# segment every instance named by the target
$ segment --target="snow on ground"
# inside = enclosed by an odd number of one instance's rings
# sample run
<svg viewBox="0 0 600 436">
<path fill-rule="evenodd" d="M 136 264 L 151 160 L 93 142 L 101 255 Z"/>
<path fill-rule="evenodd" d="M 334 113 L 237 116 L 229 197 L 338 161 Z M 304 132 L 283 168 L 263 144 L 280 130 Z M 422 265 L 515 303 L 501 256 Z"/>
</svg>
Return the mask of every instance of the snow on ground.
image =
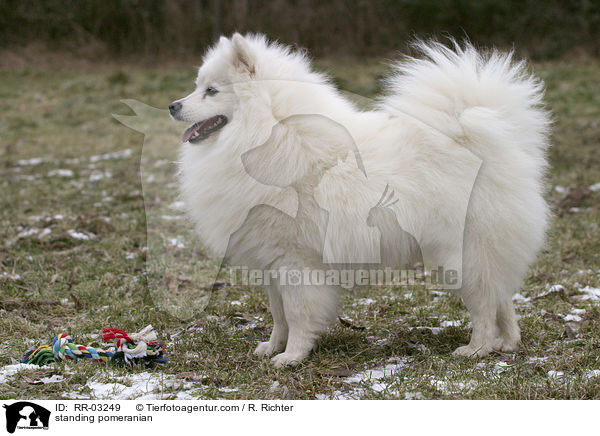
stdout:
<svg viewBox="0 0 600 436">
<path fill-rule="evenodd" d="M 584 300 L 589 300 L 595 302 L 600 302 L 600 288 L 594 288 L 589 286 L 585 286 L 585 288 L 580 288 L 579 291 L 580 292 L 584 294 L 581 299 Z"/>
<path fill-rule="evenodd" d="M 17 163 L 17 165 L 23 166 L 34 165 L 38 165 L 44 162 L 43 158 L 33 158 L 29 159 L 23 160 L 18 160 Z"/>
<path fill-rule="evenodd" d="M 19 363 L 5 366 L 0 369 L 0 383 L 5 383 L 16 374 L 24 370 L 31 369 L 39 369 L 39 366 L 34 364 L 27 364 Z"/>
<path fill-rule="evenodd" d="M 18 274 L 10 273 L 5 271 L 0 274 L 0 278 L 16 281 L 21 279 L 21 276 Z"/>
<path fill-rule="evenodd" d="M 65 394 L 65 397 L 75 399 L 106 399 L 117 400 L 136 399 L 140 400 L 181 399 L 195 399 L 193 395 L 197 390 L 193 388 L 193 383 L 180 380 L 172 375 L 167 375 L 160 373 L 143 372 L 124 376 L 112 377 L 113 381 L 109 382 L 98 381 L 98 377 L 94 377 L 87 382 L 85 392 L 70 392 Z"/>
<path fill-rule="evenodd" d="M 95 171 L 90 174 L 89 179 L 90 182 L 94 182 L 99 181 L 105 179 L 109 179 L 112 177 L 112 173 L 109 171 Z"/>
<path fill-rule="evenodd" d="M 180 237 L 176 237 L 174 238 L 167 238 L 167 241 L 169 245 L 174 247 L 182 249 L 185 248 L 185 244 L 182 239 L 184 238 Z"/>
<path fill-rule="evenodd" d="M 43 377 L 38 381 L 44 384 L 49 383 L 55 383 L 59 382 L 64 381 L 64 376 L 63 376 L 55 374 L 50 377 Z"/>
<path fill-rule="evenodd" d="M 407 358 L 394 358 L 389 360 L 385 366 L 372 369 L 365 370 L 345 379 L 344 382 L 350 385 L 350 390 L 344 392 L 337 390 L 330 395 L 326 394 L 317 394 L 315 399 L 324 400 L 332 399 L 339 400 L 347 400 L 359 398 L 368 391 L 382 392 L 385 391 L 387 395 L 394 395 L 397 390 L 390 387 L 394 378 L 397 379 L 399 374 L 411 361 Z"/>
<path fill-rule="evenodd" d="M 512 298 L 513 302 L 521 304 L 531 303 L 531 299 L 530 297 L 526 297 L 519 293 L 515 293 Z"/>
<path fill-rule="evenodd" d="M 96 155 L 90 156 L 89 161 L 93 163 L 93 162 L 97 162 L 103 160 L 120 159 L 127 158 L 133 155 L 133 151 L 130 149 L 124 149 L 124 150 L 108 153 L 100 155 Z"/>
<path fill-rule="evenodd" d="M 440 333 L 441 332 L 443 328 L 441 327 L 420 326 L 419 326 L 415 327 L 409 327 L 409 330 L 428 330 L 432 332 L 432 334 L 436 335 Z"/>
<path fill-rule="evenodd" d="M 459 327 L 463 325 L 464 321 L 462 320 L 444 320 L 446 321 L 441 321 L 440 326 L 444 328 L 451 327 Z"/>
<path fill-rule="evenodd" d="M 80 232 L 77 231 L 73 229 L 71 229 L 67 230 L 67 232 L 72 238 L 80 240 L 84 240 L 97 239 L 96 235 L 93 234 L 89 232 L 84 233 Z"/>
<path fill-rule="evenodd" d="M 72 170 L 68 169 L 57 169 L 49 172 L 48 175 L 50 177 L 61 177 L 70 178 L 74 176 L 74 172 Z"/>
<path fill-rule="evenodd" d="M 353 304 L 354 306 L 359 305 L 370 305 L 377 302 L 376 301 L 376 300 L 369 298 L 363 298 L 356 300 Z"/>
<path fill-rule="evenodd" d="M 370 393 L 380 393 L 384 392 L 386 397 L 403 397 L 396 386 L 398 382 L 404 380 L 403 370 L 410 365 L 410 358 L 392 358 L 383 366 L 365 370 L 345 379 L 344 382 L 350 389 L 337 390 L 329 394 L 316 394 L 316 400 L 349 400 L 361 398 Z M 428 375 L 423 376 L 429 382 L 432 387 L 445 394 L 454 394 L 467 393 L 476 388 L 478 384 L 476 380 L 468 380 L 464 381 L 452 380 L 454 376 L 460 375 L 449 371 L 444 378 L 439 379 Z M 404 399 L 420 399 L 425 398 L 421 392 L 405 392 L 403 395 Z M 500 362 L 492 368 L 496 374 L 511 368 L 506 362 Z"/>
</svg>

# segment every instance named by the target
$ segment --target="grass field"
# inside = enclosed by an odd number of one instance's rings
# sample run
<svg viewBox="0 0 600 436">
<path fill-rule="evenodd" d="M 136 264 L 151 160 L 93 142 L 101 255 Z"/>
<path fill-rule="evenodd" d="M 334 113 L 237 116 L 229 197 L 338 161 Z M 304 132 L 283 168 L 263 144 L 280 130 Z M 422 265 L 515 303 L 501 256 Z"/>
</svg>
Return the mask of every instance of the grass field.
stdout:
<svg viewBox="0 0 600 436">
<path fill-rule="evenodd" d="M 266 297 L 260 290 L 229 286 L 212 293 L 205 288 L 214 277 L 215 266 L 190 239 L 176 203 L 173 173 L 179 126 L 166 126 L 165 113 L 141 108 L 162 123 L 138 123 L 141 130 L 153 129 L 152 142 L 147 138 L 142 157 L 143 135 L 122 125 L 111 114 L 134 115 L 120 100 L 127 97 L 161 109 L 191 89 L 194 75 L 193 68 L 139 69 L 106 66 L 82 70 L 31 68 L 0 72 L 0 170 L 3 193 L 0 199 L 0 398 L 138 398 L 313 399 L 317 398 L 476 399 L 600 399 L 600 62 L 590 61 L 577 64 L 551 63 L 534 66 L 547 85 L 547 101 L 556 118 L 547 195 L 556 214 L 546 247 L 516 298 L 523 338 L 520 352 L 494 355 L 478 360 L 452 357 L 450 352 L 470 339 L 469 319 L 461 300 L 446 292 L 380 287 L 348 293 L 339 313 L 344 320 L 320 340 L 318 351 L 298 367 L 279 370 L 252 355 L 255 344 L 267 338 L 272 322 Z M 69 332 L 76 343 L 98 345 L 101 327 L 112 326 L 135 332 L 152 323 L 170 359 L 165 367 L 149 369 L 108 366 L 90 362 L 60 363 L 41 368 L 15 365 L 24 351 L 35 344 L 49 344 L 56 333 Z M 375 79 L 385 70 L 378 62 L 321 60 L 319 66 L 333 74 L 341 88 L 368 97 L 377 91 Z M 133 126 L 138 121 L 122 119 Z"/>
</svg>

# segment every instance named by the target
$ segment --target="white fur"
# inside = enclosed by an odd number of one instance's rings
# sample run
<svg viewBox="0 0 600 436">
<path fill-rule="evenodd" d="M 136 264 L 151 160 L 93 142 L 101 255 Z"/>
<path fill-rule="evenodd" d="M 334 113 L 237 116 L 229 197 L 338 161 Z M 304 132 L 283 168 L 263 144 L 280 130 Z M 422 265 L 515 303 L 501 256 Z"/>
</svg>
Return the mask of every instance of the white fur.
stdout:
<svg viewBox="0 0 600 436">
<path fill-rule="evenodd" d="M 241 155 L 269 141 L 276 141 L 268 160 L 254 162 L 265 176 L 307 175 L 317 162 L 336 162 L 353 140 L 363 160 L 368 177 L 361 172 L 351 157 L 331 167 L 309 192 L 330 215 L 324 251 L 335 257 L 376 258 L 379 252 L 378 238 L 352 229 L 364 228 L 369 209 L 375 205 L 387 183 L 400 200 L 393 209 L 404 229 L 414 236 L 432 261 L 444 265 L 462 261 L 463 285 L 460 291 L 474 323 L 470 344 L 456 349 L 455 354 L 484 356 L 494 349 L 515 351 L 521 338 L 511 298 L 543 244 L 550 213 L 542 195 L 550 116 L 540 108 L 543 87 L 527 73 L 523 63 L 513 64 L 510 53 L 482 55 L 469 45 L 450 49 L 436 43 L 419 43 L 423 59 L 407 59 L 396 65 L 388 83 L 388 92 L 371 111 L 359 111 L 322 75 L 312 71 L 306 56 L 258 36 L 235 34 L 232 39 L 223 38 L 206 55 L 197 80 L 197 91 L 182 100 L 182 120 L 194 122 L 220 114 L 228 116 L 228 125 L 199 144 L 184 144 L 180 156 L 180 191 L 202 241 L 216 258 L 224 255 L 231 235 L 241 227 L 254 205 L 269 204 L 295 217 L 300 196 L 293 189 L 260 183 L 245 170 Z M 274 325 L 270 341 L 258 344 L 255 353 L 261 356 L 286 350 L 272 359 L 277 366 L 298 362 L 309 354 L 319 335 L 336 316 L 339 289 L 325 286 L 286 287 L 273 285 L 268 288 Z M 323 265 L 314 251 L 295 246 L 284 221 L 277 223 L 256 219 L 252 231 L 244 233 L 246 243 L 261 249 L 237 260 L 261 267 L 276 257 L 275 266 L 303 268 Z M 319 122 L 317 118 L 293 117 L 300 114 L 321 115 L 342 129 Z M 202 94 L 207 86 L 217 87 L 219 93 L 211 98 Z M 296 219 L 296 232 L 303 235 L 303 220 Z M 478 174 L 473 187 L 468 174 Z M 457 249 L 457 237 L 462 242 L 464 225 L 464 245 Z"/>
</svg>

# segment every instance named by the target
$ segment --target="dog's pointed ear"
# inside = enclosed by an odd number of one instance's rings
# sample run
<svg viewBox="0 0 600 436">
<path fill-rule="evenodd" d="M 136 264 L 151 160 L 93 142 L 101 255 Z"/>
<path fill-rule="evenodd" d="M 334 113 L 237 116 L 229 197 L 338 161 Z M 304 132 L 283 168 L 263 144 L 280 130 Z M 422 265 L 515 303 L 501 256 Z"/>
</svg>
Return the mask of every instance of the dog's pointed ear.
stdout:
<svg viewBox="0 0 600 436">
<path fill-rule="evenodd" d="M 221 36 L 219 39 L 218 45 L 222 45 L 227 44 L 230 42 L 228 38 L 224 36 Z"/>
<path fill-rule="evenodd" d="M 255 74 L 255 58 L 250 47 L 248 43 L 244 37 L 238 33 L 235 33 L 232 38 L 232 42 L 234 50 L 235 57 L 235 61 L 238 66 L 244 69 L 252 76 Z"/>
</svg>

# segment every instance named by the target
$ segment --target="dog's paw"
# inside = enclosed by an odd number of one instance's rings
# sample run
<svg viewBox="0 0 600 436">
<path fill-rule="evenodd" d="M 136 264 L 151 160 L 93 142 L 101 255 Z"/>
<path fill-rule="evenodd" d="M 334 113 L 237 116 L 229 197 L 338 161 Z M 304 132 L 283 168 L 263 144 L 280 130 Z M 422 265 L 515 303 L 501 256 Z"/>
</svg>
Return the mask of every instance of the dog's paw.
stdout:
<svg viewBox="0 0 600 436">
<path fill-rule="evenodd" d="M 272 358 L 271 361 L 277 369 L 286 366 L 296 365 L 307 356 L 290 353 L 284 352 L 284 353 L 279 354 Z"/>
<path fill-rule="evenodd" d="M 254 351 L 254 354 L 258 356 L 259 357 L 265 357 L 270 356 L 280 349 L 282 348 L 282 347 L 269 341 L 265 342 L 259 342 L 257 346 Z"/>
<path fill-rule="evenodd" d="M 462 346 L 456 349 L 452 354 L 455 356 L 462 356 L 475 358 L 476 357 L 484 357 L 488 355 L 493 349 L 489 346 L 484 345 L 477 347 L 469 344 L 469 345 Z"/>
<path fill-rule="evenodd" d="M 520 339 L 515 337 L 515 339 L 499 337 L 495 339 L 494 346 L 494 350 L 505 352 L 514 352 L 518 350 L 519 346 Z"/>
</svg>

